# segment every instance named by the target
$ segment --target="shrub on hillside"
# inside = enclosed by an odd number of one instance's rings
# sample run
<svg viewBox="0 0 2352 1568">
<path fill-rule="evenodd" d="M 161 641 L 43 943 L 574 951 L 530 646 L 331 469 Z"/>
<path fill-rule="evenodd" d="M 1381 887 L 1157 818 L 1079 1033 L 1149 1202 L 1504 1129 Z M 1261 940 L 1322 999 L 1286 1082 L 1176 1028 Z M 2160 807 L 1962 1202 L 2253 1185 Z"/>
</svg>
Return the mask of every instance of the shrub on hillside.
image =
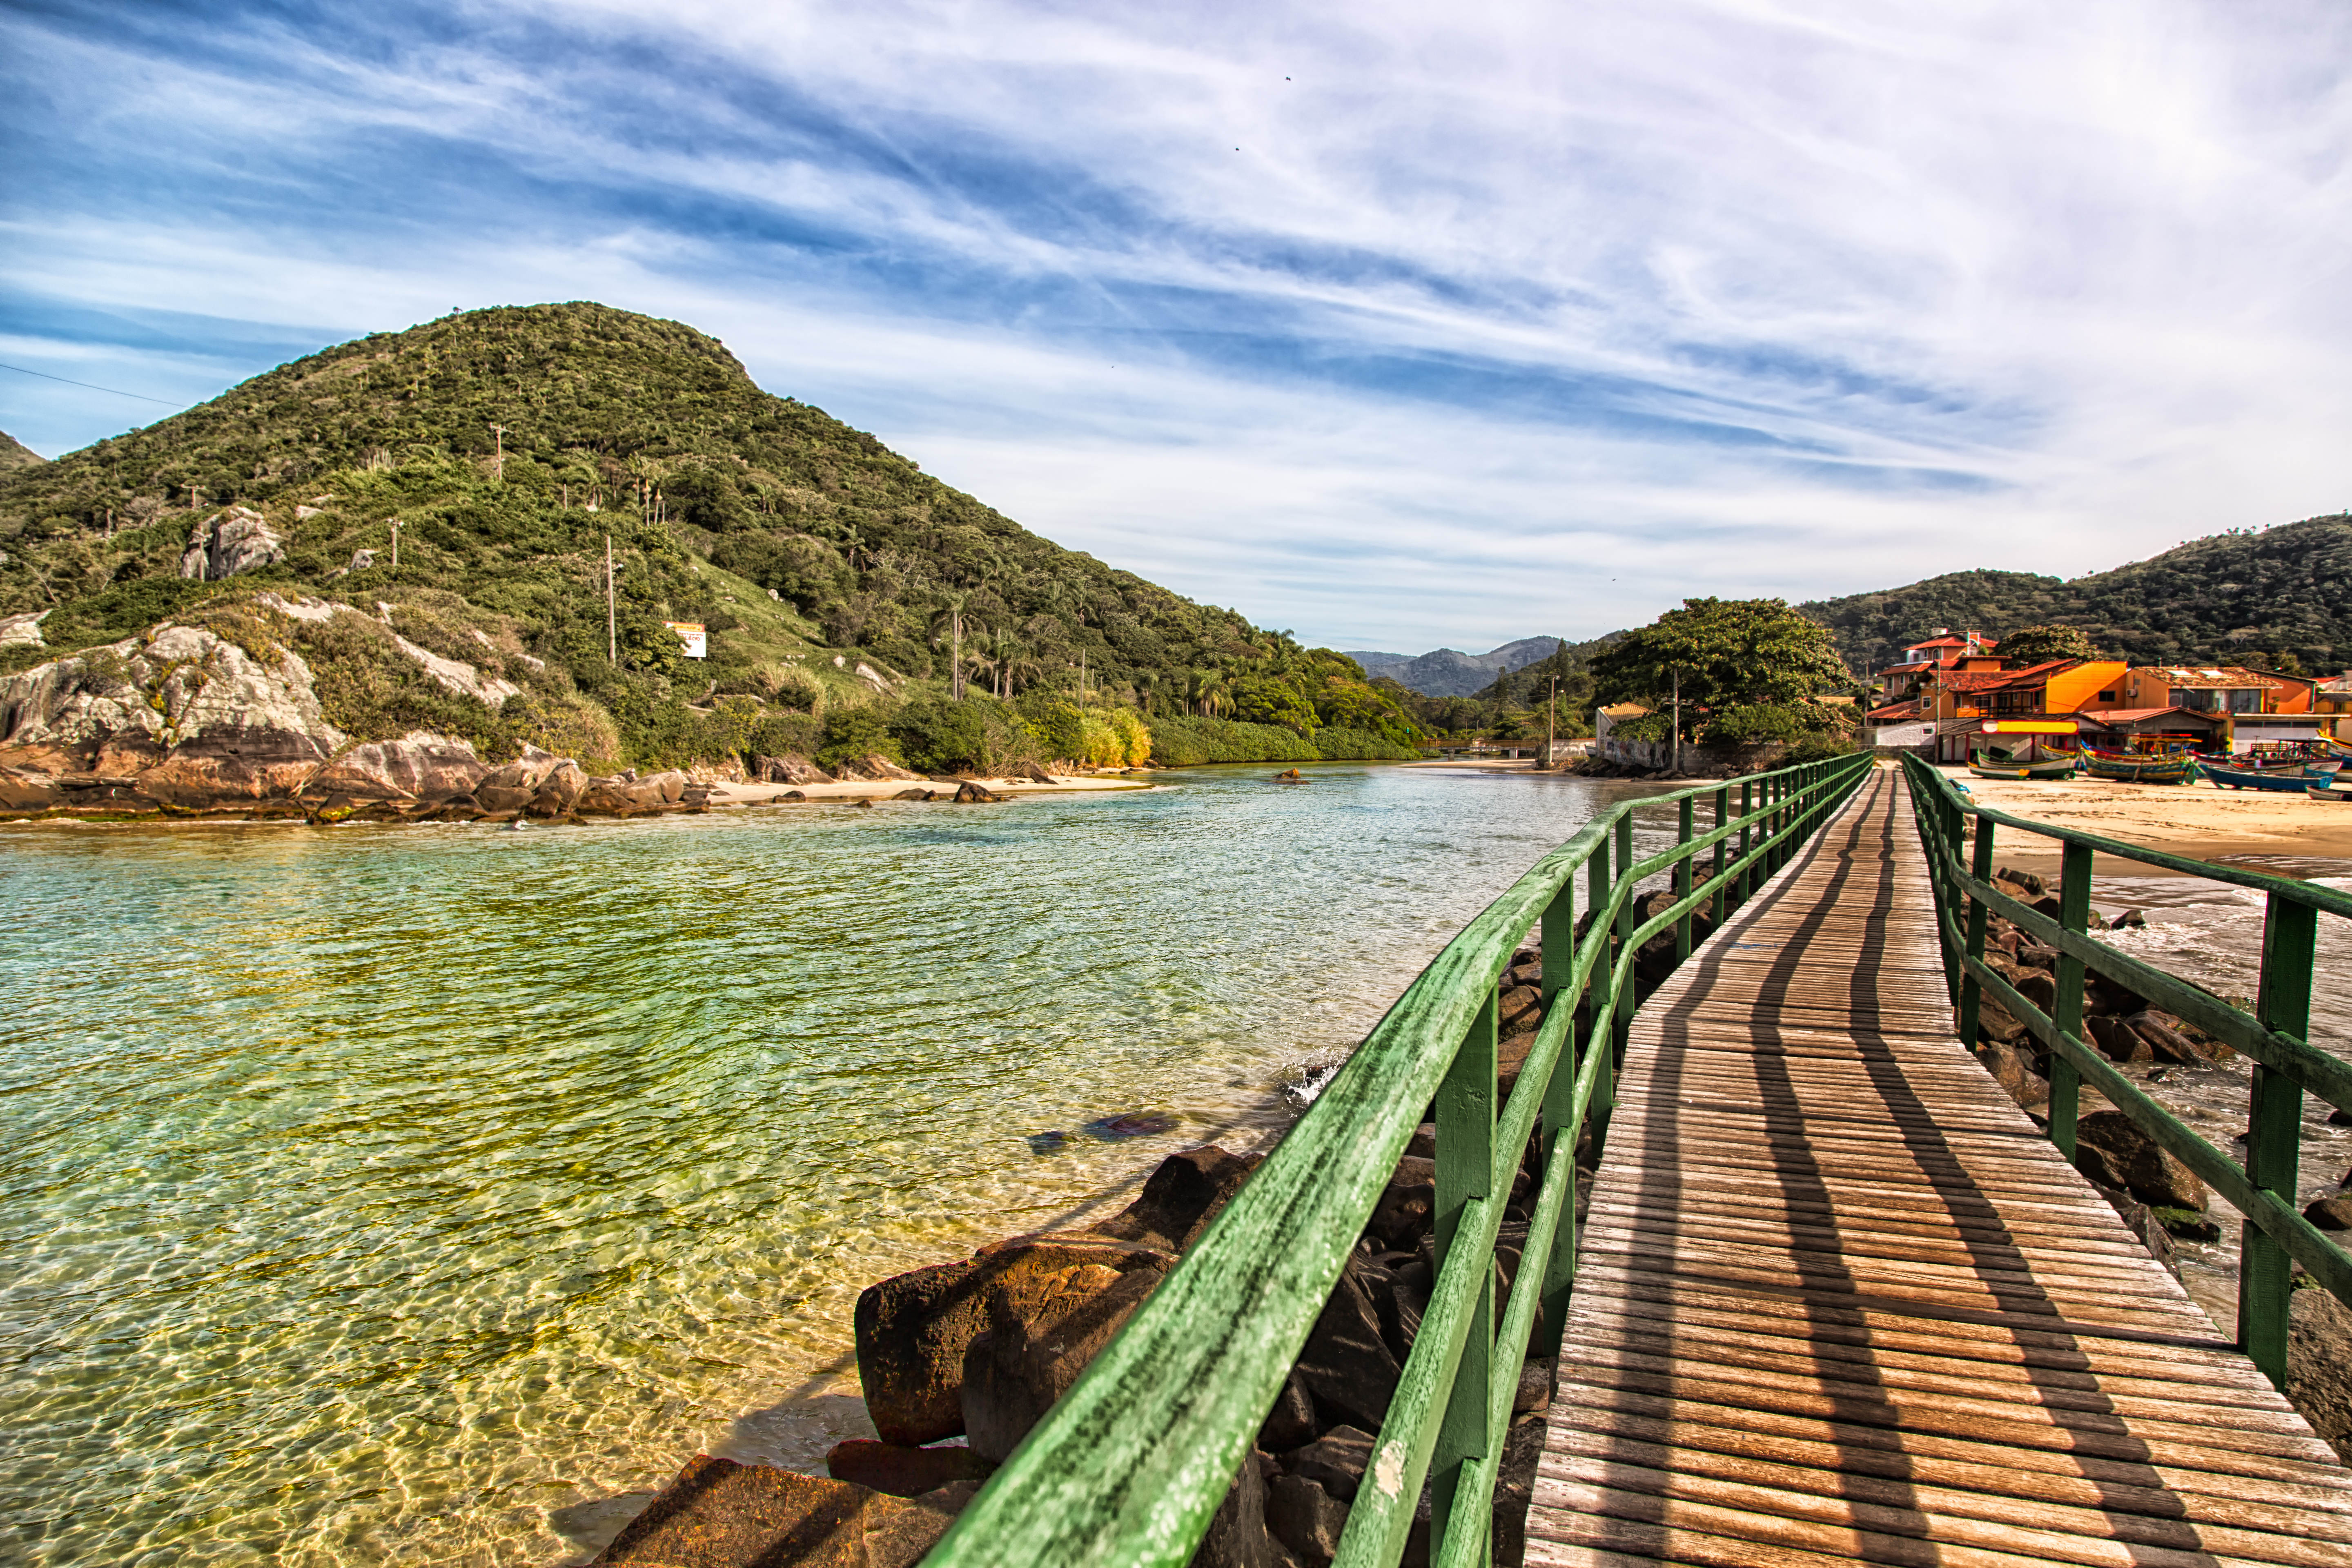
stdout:
<svg viewBox="0 0 2352 1568">
<path fill-rule="evenodd" d="M 835 710 L 824 721 L 822 747 L 816 760 L 827 769 L 836 768 L 843 763 L 877 753 L 902 765 L 908 762 L 895 735 L 889 730 L 889 716 L 877 703 Z"/>
<path fill-rule="evenodd" d="M 1370 731 L 1343 726 L 1329 726 L 1318 731 L 1313 739 L 1316 747 L 1325 760 L 1414 760 L 1422 754 L 1417 748 L 1403 744 L 1386 735 Z"/>
<path fill-rule="evenodd" d="M 1158 765 L 1173 767 L 1218 763 L 1321 760 L 1316 745 L 1286 727 L 1198 717 L 1161 715 L 1151 721 L 1151 758 Z"/>
<path fill-rule="evenodd" d="M 982 768 L 988 756 L 988 730 L 980 712 L 971 706 L 937 700 L 920 700 L 904 705 L 889 721 L 889 733 L 897 740 L 908 766 L 925 773 L 948 773 Z"/>
</svg>

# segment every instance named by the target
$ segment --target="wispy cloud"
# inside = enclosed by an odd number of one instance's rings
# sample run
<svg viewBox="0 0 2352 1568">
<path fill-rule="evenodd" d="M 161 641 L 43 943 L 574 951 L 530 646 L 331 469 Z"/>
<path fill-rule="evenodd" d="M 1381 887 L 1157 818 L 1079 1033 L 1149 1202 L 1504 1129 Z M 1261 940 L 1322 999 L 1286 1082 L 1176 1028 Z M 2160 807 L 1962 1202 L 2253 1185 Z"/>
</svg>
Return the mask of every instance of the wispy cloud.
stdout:
<svg viewBox="0 0 2352 1568">
<path fill-rule="evenodd" d="M 56 7 L 0 19 L 15 160 L 0 322 L 16 363 L 110 385 L 190 397 L 317 343 L 484 303 L 586 296 L 689 321 L 727 339 L 767 386 L 825 405 L 1052 537 L 1323 642 L 1408 647 L 1628 624 L 1689 593 L 1838 593 L 1982 563 L 2074 573 L 2149 553 L 2186 536 L 2343 506 L 2352 308 L 2340 238 L 2352 229 L 2352 20 L 2333 4 L 1887 6 L 1751 0 L 1510 8 L 605 3 L 537 6 Z M 143 416 L 0 377 L 0 426 L 54 450 Z"/>
</svg>

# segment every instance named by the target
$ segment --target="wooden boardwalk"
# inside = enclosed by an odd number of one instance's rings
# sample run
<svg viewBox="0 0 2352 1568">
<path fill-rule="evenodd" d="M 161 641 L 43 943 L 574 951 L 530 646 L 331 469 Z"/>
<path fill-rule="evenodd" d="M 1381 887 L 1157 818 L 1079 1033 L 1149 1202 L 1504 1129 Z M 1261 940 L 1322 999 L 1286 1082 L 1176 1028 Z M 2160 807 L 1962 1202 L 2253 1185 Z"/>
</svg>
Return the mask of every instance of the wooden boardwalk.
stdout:
<svg viewBox="0 0 2352 1568">
<path fill-rule="evenodd" d="M 1591 1207 L 1528 1531 L 1528 1563 L 1830 1564 L 2352 1564 L 2352 1476 L 1963 1050 L 1952 1035 L 1927 884 L 1898 774 L 1879 770 L 1818 840 L 1731 919 L 1638 1013 Z"/>
</svg>

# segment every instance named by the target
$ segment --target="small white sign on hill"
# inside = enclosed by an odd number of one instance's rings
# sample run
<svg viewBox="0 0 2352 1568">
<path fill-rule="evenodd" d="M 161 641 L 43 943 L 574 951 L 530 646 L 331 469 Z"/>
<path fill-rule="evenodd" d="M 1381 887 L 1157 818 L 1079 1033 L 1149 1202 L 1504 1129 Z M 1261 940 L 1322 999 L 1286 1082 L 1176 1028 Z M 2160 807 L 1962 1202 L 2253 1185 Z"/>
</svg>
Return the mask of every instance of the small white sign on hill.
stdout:
<svg viewBox="0 0 2352 1568">
<path fill-rule="evenodd" d="M 707 657 L 707 638 L 706 626 L 704 623 L 664 622 L 666 626 L 680 637 L 686 658 L 703 658 Z"/>
</svg>

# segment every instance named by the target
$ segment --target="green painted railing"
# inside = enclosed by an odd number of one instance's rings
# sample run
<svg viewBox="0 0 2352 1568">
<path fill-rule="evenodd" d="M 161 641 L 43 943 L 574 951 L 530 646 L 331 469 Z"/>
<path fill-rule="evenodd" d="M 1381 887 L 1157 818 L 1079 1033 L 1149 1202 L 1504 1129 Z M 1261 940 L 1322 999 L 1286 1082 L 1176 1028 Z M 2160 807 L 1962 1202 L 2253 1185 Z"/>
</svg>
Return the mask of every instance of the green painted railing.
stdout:
<svg viewBox="0 0 2352 1568">
<path fill-rule="evenodd" d="M 971 1503 L 925 1562 L 935 1568 L 1115 1568 L 1184 1564 L 1209 1527 L 1424 1111 L 1436 1102 L 1436 1280 L 1337 1553 L 1340 1568 L 1387 1568 L 1402 1556 L 1425 1478 L 1432 1487 L 1433 1563 L 1484 1563 L 1503 1438 L 1528 1345 L 1557 1346 L 1575 1269 L 1574 1150 L 1587 1118 L 1604 1130 L 1633 1005 L 1633 965 L 1637 948 L 1671 926 L 1685 956 L 1701 907 L 1719 920 L 1799 847 L 1868 774 L 1871 759 L 1857 755 L 1628 802 L 1596 818 L 1476 917 L 1415 980 L 1192 1249 Z M 1497 982 L 1524 937 L 1540 922 L 1545 1013 L 1509 1102 L 1497 1110 Z M 1496 1322 L 1496 1247 L 1517 1165 L 1540 1119 L 1543 1174 L 1507 1309 Z M 1633 811 L 1675 805 L 1680 830 L 1674 848 L 1635 861 Z M 1677 899 L 1670 910 L 1636 924 L 1633 891 L 1642 880 L 1669 870 Z M 1580 999 L 1589 994 L 1611 1048 L 1578 1050 L 1571 1034 Z M 1574 936 L 1579 871 L 1594 917 L 1581 942 Z M 1694 806 L 1710 799 L 1714 823 L 1699 832 Z"/>
<path fill-rule="evenodd" d="M 2352 1259 L 2296 1210 L 2303 1093 L 2352 1110 L 2352 1066 L 2307 1042 L 2319 915 L 2352 919 L 2352 897 L 2300 881 L 2220 866 L 2025 819 L 1972 803 L 1936 768 L 1912 755 L 1903 764 L 1935 891 L 1939 936 L 1960 1038 L 1975 1047 L 1981 998 L 1989 993 L 2053 1053 L 2048 1134 L 2070 1160 L 2075 1155 L 2080 1089 L 2086 1082 L 2211 1187 L 2243 1217 L 2237 1345 L 2278 1385 L 2285 1378 L 2292 1260 L 2340 1300 L 2352 1305 Z M 2260 981 L 2253 1014 L 2087 935 L 2094 854 L 2108 856 L 2262 892 L 2267 900 Z M 2104 975 L 2244 1054 L 2253 1063 L 2244 1163 L 2191 1131 L 2083 1039 L 2086 975 Z M 2000 889 L 1993 878 L 1996 826 L 2056 840 L 2063 847 L 2056 920 Z M 2060 952 L 2052 1012 L 2036 1007 L 1984 962 L 1988 921 L 1994 911 Z"/>
</svg>

